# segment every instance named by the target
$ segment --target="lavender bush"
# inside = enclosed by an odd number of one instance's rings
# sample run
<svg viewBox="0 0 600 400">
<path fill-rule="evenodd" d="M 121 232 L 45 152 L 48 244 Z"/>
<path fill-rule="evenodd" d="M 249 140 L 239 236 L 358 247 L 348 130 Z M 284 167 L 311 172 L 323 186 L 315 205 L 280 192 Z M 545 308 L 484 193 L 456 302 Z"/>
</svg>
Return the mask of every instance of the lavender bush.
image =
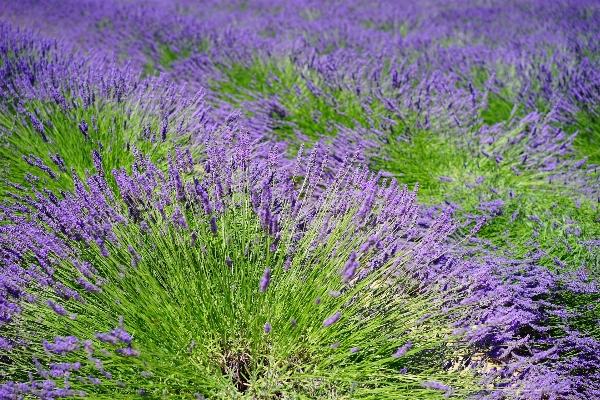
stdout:
<svg viewBox="0 0 600 400">
<path fill-rule="evenodd" d="M 418 272 L 438 256 L 435 246 L 456 228 L 444 213 L 420 241 L 411 233 L 417 216 L 416 193 L 393 184 L 378 185 L 379 176 L 348 162 L 324 192 L 309 202 L 325 163 L 317 162 L 314 152 L 308 157 L 306 178 L 295 185 L 291 168 L 279 168 L 275 148 L 266 162 L 254 161 L 247 135 L 222 130 L 221 137 L 207 147 L 200 174 L 194 175 L 195 166 L 180 152 L 169 158 L 169 171 L 165 175 L 136 149 L 132 174 L 113 169 L 118 190 L 113 193 L 101 171 L 82 182 L 74 173 L 74 192 L 58 196 L 50 192 L 13 193 L 2 207 L 2 303 L 5 311 L 2 324 L 3 374 L 2 396 L 8 398 L 31 395 L 47 398 L 69 396 L 130 397 L 135 395 L 221 398 L 278 396 L 407 398 L 472 393 L 480 391 L 470 369 L 448 370 L 451 361 L 466 354 L 465 342 L 451 326 L 462 306 L 451 301 L 459 295 L 440 278 L 423 287 Z"/>
<path fill-rule="evenodd" d="M 131 71 L 111 65 L 107 71 L 87 68 L 88 58 L 71 52 L 54 41 L 39 38 L 29 32 L 18 31 L 4 24 L 0 27 L 2 34 L 3 64 L 0 70 L 0 82 L 2 114 L 0 118 L 0 140 L 2 144 L 2 186 L 5 191 L 7 177 L 14 184 L 33 183 L 41 178 L 31 176 L 41 174 L 46 183 L 40 186 L 53 189 L 69 187 L 69 170 L 74 167 L 80 175 L 100 160 L 88 157 L 94 149 L 103 157 L 103 171 L 107 172 L 123 163 L 133 162 L 129 148 L 134 144 L 151 155 L 154 161 L 166 163 L 166 153 L 174 146 L 190 145 L 194 136 L 193 153 L 202 144 L 202 136 L 214 128 L 206 124 L 206 110 L 201 93 L 189 95 L 179 87 L 161 78 L 150 77 L 144 80 L 132 77 Z"/>
</svg>

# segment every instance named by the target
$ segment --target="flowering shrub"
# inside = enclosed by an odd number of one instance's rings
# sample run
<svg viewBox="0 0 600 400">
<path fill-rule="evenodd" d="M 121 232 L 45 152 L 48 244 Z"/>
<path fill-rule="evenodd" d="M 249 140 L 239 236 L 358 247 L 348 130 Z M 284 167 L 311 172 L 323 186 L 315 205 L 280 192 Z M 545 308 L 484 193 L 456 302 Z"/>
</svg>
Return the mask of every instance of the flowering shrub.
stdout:
<svg viewBox="0 0 600 400">
<path fill-rule="evenodd" d="M 69 170 L 74 167 L 79 174 L 95 165 L 98 159 L 88 157 L 95 148 L 102 156 L 103 170 L 107 172 L 123 163 L 133 161 L 127 148 L 134 144 L 151 155 L 156 162 L 166 162 L 166 153 L 175 145 L 189 145 L 194 136 L 193 152 L 199 147 L 204 133 L 213 129 L 205 123 L 206 107 L 202 100 L 202 93 L 190 96 L 173 84 L 159 78 L 137 79 L 130 71 L 113 66 L 107 71 L 90 69 L 85 66 L 87 58 L 71 53 L 54 41 L 39 39 L 27 32 L 18 31 L 3 23 L 0 25 L 3 53 L 3 63 L 0 67 L 0 95 L 1 101 L 0 130 L 2 178 L 2 189 L 6 190 L 6 180 L 9 176 L 12 184 L 35 184 L 33 176 L 40 173 L 46 182 L 36 186 L 54 189 L 69 187 Z"/>
<path fill-rule="evenodd" d="M 179 150 L 169 160 L 168 174 L 164 174 L 134 147 L 132 173 L 113 169 L 118 191 L 112 192 L 102 171 L 88 175 L 85 184 L 73 173 L 74 192 L 58 194 L 33 190 L 12 194 L 2 207 L 0 234 L 2 257 L 3 350 L 9 351 L 3 360 L 3 395 L 33 394 L 42 397 L 151 395 L 231 397 L 242 396 L 347 396 L 393 398 L 479 391 L 471 371 L 446 371 L 450 361 L 465 354 L 465 344 L 451 326 L 459 307 L 449 304 L 459 294 L 447 287 L 442 297 L 434 287 L 443 283 L 443 277 L 423 288 L 417 272 L 438 256 L 435 246 L 456 229 L 444 213 L 420 241 L 410 232 L 417 216 L 416 192 L 400 188 L 394 183 L 379 185 L 379 176 L 348 161 L 333 181 L 319 182 L 325 162 L 318 162 L 313 151 L 308 159 L 306 179 L 294 183 L 292 169 L 280 167 L 274 148 L 266 162 L 258 162 L 252 155 L 248 136 L 223 130 L 219 139 L 207 145 L 205 160 L 195 166 Z M 314 198 L 315 186 L 326 183 L 326 190 Z"/>
</svg>

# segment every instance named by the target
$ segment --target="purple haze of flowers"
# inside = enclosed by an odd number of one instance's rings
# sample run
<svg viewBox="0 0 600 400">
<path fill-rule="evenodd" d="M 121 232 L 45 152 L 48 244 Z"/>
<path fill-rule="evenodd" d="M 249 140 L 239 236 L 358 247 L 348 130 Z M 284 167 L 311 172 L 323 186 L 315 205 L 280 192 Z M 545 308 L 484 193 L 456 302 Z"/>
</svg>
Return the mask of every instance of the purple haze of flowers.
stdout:
<svg viewBox="0 0 600 400">
<path fill-rule="evenodd" d="M 540 308 L 542 304 L 535 301 L 532 296 L 527 294 L 526 290 L 534 294 L 550 294 L 549 290 L 556 284 L 554 278 L 542 273 L 538 274 L 533 274 L 531 269 L 525 269 L 526 272 L 522 273 L 510 268 L 511 264 L 502 260 L 493 259 L 487 260 L 486 258 L 484 265 L 477 265 L 478 261 L 475 261 L 467 266 L 463 264 L 465 273 L 462 276 L 459 274 L 461 266 L 456 266 L 461 262 L 449 262 L 446 270 L 446 264 L 417 272 L 423 276 L 424 287 L 427 282 L 430 282 L 431 276 L 439 271 L 434 268 L 439 268 L 441 271 L 450 273 L 458 280 L 460 285 L 465 285 L 465 290 L 470 294 L 465 304 L 472 302 L 476 306 L 480 300 L 482 304 L 497 304 L 499 305 L 481 310 L 475 310 L 471 316 L 474 324 L 479 324 L 477 318 L 481 318 L 487 323 L 489 323 L 489 329 L 482 329 L 474 333 L 472 337 L 473 343 L 500 347 L 505 345 L 507 340 L 512 340 L 512 336 L 518 334 L 518 328 L 523 327 L 528 328 L 536 328 L 536 324 L 540 316 L 544 315 Z M 548 152 L 553 152 L 559 155 L 563 151 L 561 142 L 557 147 L 557 141 L 552 138 L 554 133 L 549 130 L 550 127 L 541 123 L 539 115 L 531 114 L 527 116 L 527 122 L 533 125 L 533 132 L 528 151 L 529 156 L 523 158 L 523 168 L 535 168 L 541 170 L 552 170 L 556 168 L 553 161 L 547 164 L 542 164 L 536 165 L 535 163 L 548 157 L 536 157 L 536 155 L 543 154 L 532 150 L 536 148 L 548 148 Z M 45 217 L 40 213 L 38 216 L 56 231 L 63 230 L 74 236 L 81 235 L 87 242 L 92 243 L 99 241 L 103 243 L 108 240 L 109 232 L 100 225 L 89 223 L 83 219 L 77 217 L 76 213 L 67 215 L 63 218 L 59 218 L 59 222 Z M 310 60 L 309 66 L 318 70 L 327 78 L 333 82 L 337 82 L 336 74 L 342 77 L 349 71 L 338 71 L 338 68 L 329 68 L 339 62 L 340 70 L 345 64 L 338 61 L 353 55 L 340 50 L 339 55 L 335 54 L 330 57 L 324 57 L 322 60 L 317 57 L 311 56 L 315 60 Z M 488 55 L 478 51 L 473 51 L 473 46 L 463 53 L 460 47 L 453 46 L 450 52 L 442 50 L 444 48 L 436 48 L 444 57 L 448 57 L 447 65 L 454 65 L 453 61 L 458 61 L 460 56 L 468 55 L 470 61 L 474 56 L 468 54 L 469 50 L 478 57 L 489 62 Z M 407 89 L 403 87 L 402 81 L 406 78 L 407 86 L 411 86 L 413 82 L 418 82 L 423 76 L 413 77 L 409 74 L 395 69 L 391 73 L 389 82 L 393 88 L 399 92 Z M 576 104 L 582 106 L 585 104 L 584 98 L 589 97 L 588 91 L 594 94 L 594 86 L 583 85 L 569 85 L 575 88 L 569 90 L 570 97 L 579 99 Z M 53 267 L 51 261 L 44 264 L 48 258 L 40 249 L 47 245 L 54 245 L 54 249 L 61 246 L 55 243 L 44 243 L 40 242 L 38 246 L 31 246 L 29 250 L 34 252 L 40 261 L 40 266 L 46 271 L 51 271 Z M 389 46 L 389 49 L 382 49 L 382 51 L 392 51 L 391 48 L 411 48 L 412 45 L 415 50 L 421 51 L 422 41 L 419 35 L 413 32 L 402 40 L 403 46 Z M 497 38 L 506 37 L 506 33 L 501 30 L 487 30 L 481 26 L 474 24 L 472 27 L 476 34 L 494 40 L 503 40 Z M 373 186 L 366 186 L 360 187 L 365 193 L 369 193 L 369 200 L 365 202 L 365 206 L 361 213 L 366 217 L 368 214 L 370 203 L 375 197 Z M 76 298 L 78 294 L 65 286 L 61 286 L 57 283 L 55 287 L 58 295 L 64 298 Z M 465 106 L 463 110 L 453 117 L 457 125 L 467 125 L 465 115 L 469 114 L 472 110 Z M 54 215 L 59 216 L 57 211 L 51 207 L 52 200 L 45 202 L 40 199 L 35 201 L 35 204 Z M 416 98 L 415 105 L 408 106 L 419 110 L 429 109 L 426 105 L 427 101 L 426 97 L 416 96 L 416 92 L 410 94 L 415 94 Z M 83 193 L 79 188 L 77 191 L 79 197 L 74 200 L 61 202 L 62 205 L 71 206 L 75 206 L 79 203 L 84 204 L 85 202 Z M 47 277 L 53 273 L 48 272 L 34 277 L 32 281 L 43 282 L 43 285 L 52 287 L 52 281 Z M 334 140 L 352 142 L 355 138 L 357 132 L 345 132 Z M 175 185 L 176 195 L 178 201 L 184 198 L 180 196 L 186 188 L 182 188 L 178 180 L 174 179 L 171 184 Z M 384 99 L 384 102 L 391 111 L 397 109 L 400 102 L 395 99 Z M 150 26 L 158 26 L 162 28 L 169 25 L 160 25 L 160 14 L 153 14 L 147 18 L 153 21 Z M 66 102 L 60 93 L 53 89 L 52 96 L 57 99 L 56 101 L 65 107 L 71 107 Z M 459 17 L 473 12 L 475 16 L 480 10 L 475 9 L 475 11 L 463 11 L 449 10 L 450 15 Z M 31 122 L 36 130 L 36 131 L 43 135 L 44 129 L 44 122 L 38 120 L 35 124 L 31 118 Z M 498 278 L 498 273 L 490 267 L 494 265 L 497 269 L 508 282 L 513 281 L 517 281 L 520 283 L 512 286 L 504 283 L 502 279 Z M 276 104 L 269 108 L 274 110 L 276 114 L 284 114 L 287 112 L 280 105 Z M 594 65 L 591 65 L 583 71 L 578 71 L 574 74 L 578 76 L 588 72 L 590 74 L 594 72 Z M 16 294 L 17 290 L 7 289 L 7 293 L 6 298 L 13 297 L 22 297 L 20 293 Z M 7 306 L 9 313 L 18 313 L 18 306 L 13 302 Z M 218 170 L 218 162 L 212 163 L 211 159 L 211 164 L 207 163 L 206 171 Z M 487 130 L 481 129 L 481 136 L 488 135 L 493 138 L 492 133 L 496 132 L 491 128 Z M 540 352 L 536 354 L 536 361 L 540 361 L 543 357 L 547 358 L 553 355 Z M 3 238 L 1 239 L 9 244 L 5 248 L 10 248 L 15 247 L 15 252 L 20 252 L 22 249 L 15 246 L 10 246 L 10 238 Z M 273 232 L 276 229 L 271 228 L 272 214 L 270 210 L 265 221 Z M 456 68 L 459 70 L 469 68 L 471 64 L 465 61 L 464 65 L 457 63 Z M 126 192 L 124 181 L 118 181 L 121 194 Z M 550 88 L 555 86 L 552 78 L 547 82 L 543 82 L 544 86 Z M 517 47 L 522 47 L 535 49 L 535 45 L 519 43 Z M 214 227 L 213 232 L 217 231 L 214 216 L 212 216 L 210 229 Z M 427 93 L 430 90 L 425 86 L 418 86 L 416 89 Z M 85 103 L 89 103 L 89 94 L 85 94 L 80 97 Z M 308 87 L 315 93 L 321 89 L 312 84 Z M 12 263 L 15 255 L 7 251 L 3 253 L 12 258 L 8 261 Z M 325 43 L 321 43 L 317 45 L 317 52 L 325 48 Z M 30 157 L 28 162 L 33 166 L 33 164 L 39 164 L 37 160 Z M 10 68 L 5 68 L 3 78 L 11 74 Z M 125 90 L 118 89 L 118 94 L 115 90 L 115 95 L 120 98 Z M 104 206 L 95 206 L 91 209 L 101 212 Z M 439 65 L 443 63 L 443 60 L 434 60 L 430 63 Z M 359 34 L 354 38 L 356 46 L 360 44 Z M 76 221 L 86 227 L 83 229 L 79 229 L 78 225 L 71 222 Z M 10 235 L 9 228 L 1 227 L 6 235 Z M 475 100 L 475 91 L 470 84 L 469 89 Z M 389 202 L 389 207 L 392 208 L 396 206 L 392 198 Z M 432 84 L 431 80 L 426 79 L 422 79 L 425 85 Z M 22 282 L 15 282 L 17 288 L 26 286 L 25 284 L 21 285 Z M 563 107 L 564 109 L 573 108 L 574 104 L 568 104 Z M 127 28 L 123 18 L 118 21 L 122 24 L 123 28 Z M 444 83 L 454 87 L 454 82 L 449 80 Z M 102 232 L 102 237 L 95 237 L 94 232 Z M 15 274 L 10 276 L 11 280 L 18 280 L 13 276 L 22 276 L 24 275 Z M 88 18 L 92 19 L 100 17 L 92 13 Z M 300 52 L 299 59 L 306 58 L 306 54 Z M 365 35 L 366 40 L 371 41 L 373 36 Z M 354 68 L 354 62 L 348 62 L 349 68 Z M 28 68 L 29 63 L 23 63 L 23 66 L 18 68 Z M 572 166 L 576 168 L 581 167 L 578 162 Z M 410 215 L 408 206 L 403 211 Z M 553 90 L 548 89 L 548 96 L 552 95 Z M 440 17 L 447 19 L 447 15 L 442 13 Z M 563 11 L 572 17 L 568 9 Z M 28 75 L 37 79 L 36 75 L 32 73 Z M 28 87 L 25 81 L 20 83 L 25 87 Z M 513 57 L 516 59 L 526 59 L 526 57 Z M 172 222 L 177 222 L 180 218 L 174 218 Z M 522 53 L 513 53 L 509 52 L 510 56 Z M 215 208 L 219 208 L 220 204 L 215 203 Z M 556 132 L 556 137 L 560 137 L 560 132 Z M 456 60 L 452 53 L 457 52 Z M 551 60 L 551 62 L 557 62 L 558 58 Z M 432 57 L 428 51 L 426 57 Z M 81 91 L 85 92 L 87 91 L 84 86 Z M 451 102 L 460 98 L 451 98 Z M 494 154 L 494 158 L 498 160 L 498 155 Z M 518 95 L 527 96 L 526 92 Z M 378 87 L 384 85 L 380 85 L 380 82 L 376 82 Z M 365 90 L 358 87 L 356 91 Z M 564 85 L 568 85 L 566 77 Z M 385 41 L 374 41 L 378 43 L 382 43 Z M 488 158 L 492 155 L 486 152 Z M 37 169 L 44 167 L 36 165 Z M 137 197 L 133 196 L 136 199 L 144 195 L 140 195 Z M 132 190 L 131 193 L 133 195 L 136 190 Z M 143 40 L 148 40 L 151 35 Z M 369 71 L 366 73 L 377 72 L 375 71 Z M 377 14 L 371 16 L 377 18 Z M 341 208 L 346 204 L 340 204 Z M 411 218 L 407 216 L 407 222 Z M 14 244 L 19 243 L 15 239 Z M 553 360 L 545 360 L 549 363 Z M 495 207 L 496 211 L 501 208 Z M 432 122 L 425 122 L 426 125 Z M 404 96 L 407 92 L 402 92 Z M 259 202 L 263 200 L 259 197 Z M 151 25 L 157 23 L 158 20 L 158 25 Z M 435 21 L 436 17 L 431 19 Z M 32 62 L 31 65 L 37 65 Z M 327 72 L 330 70 L 336 72 Z M 81 207 L 85 208 L 87 204 Z M 505 299 L 511 299 L 506 302 Z M 240 55 L 239 59 L 243 60 Z M 342 83 L 343 79 L 338 82 Z M 382 81 L 383 84 L 388 82 Z M 226 48 L 229 46 L 221 46 Z M 428 115 L 424 115 L 426 119 Z M 26 272 L 21 270 L 18 272 Z M 467 280 L 465 276 L 469 277 Z"/>
</svg>

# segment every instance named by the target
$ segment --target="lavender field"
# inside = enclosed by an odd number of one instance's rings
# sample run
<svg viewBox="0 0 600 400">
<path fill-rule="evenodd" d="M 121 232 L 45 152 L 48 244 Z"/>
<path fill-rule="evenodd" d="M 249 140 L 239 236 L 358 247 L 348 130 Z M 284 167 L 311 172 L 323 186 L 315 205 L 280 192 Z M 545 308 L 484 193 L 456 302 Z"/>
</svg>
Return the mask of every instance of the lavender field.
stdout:
<svg viewBox="0 0 600 400">
<path fill-rule="evenodd" d="M 0 0 L 0 400 L 73 398 L 112 399 L 472 399 L 600 400 L 600 2 L 596 0 L 255 0 Z"/>
</svg>

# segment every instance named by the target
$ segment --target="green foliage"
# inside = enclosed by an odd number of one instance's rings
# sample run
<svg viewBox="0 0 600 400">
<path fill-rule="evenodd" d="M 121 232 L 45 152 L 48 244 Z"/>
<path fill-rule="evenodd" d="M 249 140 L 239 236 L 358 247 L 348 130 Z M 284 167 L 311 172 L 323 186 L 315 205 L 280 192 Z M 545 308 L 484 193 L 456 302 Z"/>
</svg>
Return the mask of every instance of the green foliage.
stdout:
<svg viewBox="0 0 600 400">
<path fill-rule="evenodd" d="M 245 100 L 267 99 L 278 103 L 281 109 L 271 112 L 275 134 L 281 139 L 297 142 L 297 132 L 314 141 L 320 135 L 336 136 L 340 126 L 353 129 L 358 127 L 369 128 L 371 115 L 385 115 L 389 113 L 383 104 L 377 99 L 372 99 L 368 105 L 364 104 L 359 95 L 346 89 L 326 87 L 322 78 L 314 71 L 304 68 L 300 70 L 289 58 L 279 60 L 256 58 L 248 65 L 234 64 L 222 68 L 223 79 L 212 81 L 211 88 L 219 98 L 239 107 L 251 116 L 253 111 L 241 107 Z"/>
<path fill-rule="evenodd" d="M 143 68 L 143 76 L 151 75 L 160 75 L 161 71 L 168 71 L 172 69 L 172 64 L 181 59 L 189 58 L 192 53 L 192 50 L 184 46 L 179 50 L 176 51 L 173 47 L 166 44 L 158 44 L 158 53 L 153 55 L 149 50 L 148 53 L 148 61 Z M 206 40 L 194 49 L 194 52 L 202 52 L 207 50 L 209 45 L 208 40 Z"/>
<path fill-rule="evenodd" d="M 501 95 L 492 92 L 488 94 L 487 107 L 480 112 L 483 123 L 490 126 L 507 121 L 512 117 L 514 104 L 502 97 Z"/>
<path fill-rule="evenodd" d="M 539 242 L 539 248 L 548 252 L 539 262 L 551 268 L 556 268 L 555 257 L 568 264 L 570 268 L 578 268 L 584 260 L 595 273 L 600 272 L 600 257 L 578 242 L 597 238 L 600 234 L 600 211 L 591 200 L 582 200 L 566 188 L 557 188 L 542 177 L 542 172 L 522 170 L 518 176 L 510 167 L 518 160 L 519 148 L 514 148 L 513 161 L 509 157 L 498 165 L 495 161 L 475 152 L 477 145 L 472 148 L 459 146 L 453 139 L 424 132 L 416 135 L 408 142 L 389 139 L 387 156 L 374 158 L 377 167 L 393 173 L 401 183 L 412 184 L 420 182 L 421 193 L 428 204 L 440 204 L 446 200 L 459 205 L 458 218 L 483 213 L 479 210 L 480 202 L 488 202 L 499 199 L 505 202 L 500 215 L 495 216 L 483 227 L 478 236 L 492 241 L 494 245 L 508 249 L 517 257 L 527 257 L 532 250 L 531 243 Z M 531 220 L 529 216 L 539 216 L 540 223 Z M 440 177 L 452 178 L 452 182 L 440 181 Z M 574 233 L 578 227 L 581 231 L 579 237 Z M 493 193 L 490 188 L 497 190 L 498 194 Z M 511 220 L 514 212 L 519 213 Z M 484 178 L 480 184 L 475 181 Z M 512 189 L 513 196 L 508 195 Z"/>
<path fill-rule="evenodd" d="M 578 133 L 574 142 L 574 146 L 581 156 L 588 157 L 590 164 L 600 165 L 600 116 L 597 115 L 590 112 L 581 112 L 576 116 L 574 126 L 569 127 L 568 131 L 573 132 L 577 129 Z"/>
</svg>

